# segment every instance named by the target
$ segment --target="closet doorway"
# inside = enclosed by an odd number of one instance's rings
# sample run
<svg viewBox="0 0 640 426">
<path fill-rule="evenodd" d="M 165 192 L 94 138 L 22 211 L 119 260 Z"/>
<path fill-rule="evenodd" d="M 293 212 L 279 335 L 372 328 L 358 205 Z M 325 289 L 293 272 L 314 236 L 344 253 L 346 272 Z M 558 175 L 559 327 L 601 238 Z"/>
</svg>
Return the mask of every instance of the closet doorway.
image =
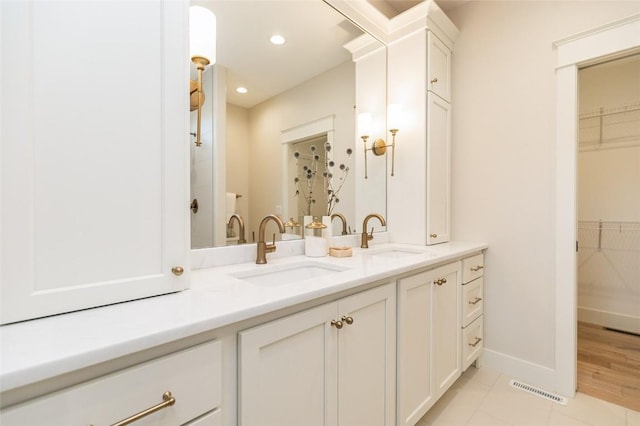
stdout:
<svg viewBox="0 0 640 426">
<path fill-rule="evenodd" d="M 578 212 L 577 232 L 578 236 L 577 271 L 578 337 L 577 390 L 640 412 L 640 53 L 623 57 L 582 68 L 578 71 L 579 93 L 579 149 L 577 162 Z"/>
</svg>

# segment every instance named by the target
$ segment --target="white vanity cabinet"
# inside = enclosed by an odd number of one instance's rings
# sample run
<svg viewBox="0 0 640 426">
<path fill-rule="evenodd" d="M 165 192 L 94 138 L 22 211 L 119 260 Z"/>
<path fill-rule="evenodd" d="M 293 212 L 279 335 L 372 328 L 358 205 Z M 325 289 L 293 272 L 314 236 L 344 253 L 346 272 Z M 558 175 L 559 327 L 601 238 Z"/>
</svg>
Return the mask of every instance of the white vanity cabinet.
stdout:
<svg viewBox="0 0 640 426">
<path fill-rule="evenodd" d="M 2 130 L 1 257 L 1 324 L 177 291 L 189 286 L 188 136 L 188 2 L 162 1 L 73 2 L 27 0 L 0 2 L 0 26 L 2 30 L 0 126 Z"/>
<path fill-rule="evenodd" d="M 393 425 L 395 421 L 395 340 L 396 313 L 395 284 L 387 284 L 243 331 L 239 333 L 239 393 L 238 406 L 239 422 L 242 426 L 255 425 L 265 426 L 272 425 Z"/>
<path fill-rule="evenodd" d="M 461 262 L 454 262 L 449 264 L 399 280 L 398 285 L 398 350 L 397 389 L 398 425 L 414 425 L 455 381 L 461 374 L 459 307 Z"/>
<path fill-rule="evenodd" d="M 484 254 L 479 254 L 462 260 L 462 308 L 461 315 L 462 337 L 462 368 L 464 372 L 472 363 L 478 359 L 482 351 L 484 338 L 483 331 L 484 279 L 483 275 L 484 269 Z"/>
<path fill-rule="evenodd" d="M 32 400 L 4 409 L 0 413 L 0 423 L 4 426 L 26 426 L 45 425 L 49 426 L 88 425 L 100 426 L 113 424 L 169 400 L 168 391 L 175 400 L 173 404 L 159 409 L 140 420 L 141 424 L 159 426 L 176 426 L 180 425 L 221 426 L 222 376 L 221 342 L 212 341 L 150 361 Z"/>
</svg>

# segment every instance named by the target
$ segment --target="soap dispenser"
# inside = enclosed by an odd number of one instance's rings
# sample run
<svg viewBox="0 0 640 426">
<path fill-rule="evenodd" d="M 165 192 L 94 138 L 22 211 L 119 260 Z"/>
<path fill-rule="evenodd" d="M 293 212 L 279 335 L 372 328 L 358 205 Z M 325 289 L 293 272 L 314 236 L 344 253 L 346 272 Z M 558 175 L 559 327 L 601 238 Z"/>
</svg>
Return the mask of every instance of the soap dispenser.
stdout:
<svg viewBox="0 0 640 426">
<path fill-rule="evenodd" d="M 327 255 L 328 251 L 328 240 L 322 236 L 323 230 L 327 228 L 319 219 L 318 217 L 314 217 L 312 222 L 305 226 L 305 255 L 309 257 L 323 257 Z"/>
</svg>

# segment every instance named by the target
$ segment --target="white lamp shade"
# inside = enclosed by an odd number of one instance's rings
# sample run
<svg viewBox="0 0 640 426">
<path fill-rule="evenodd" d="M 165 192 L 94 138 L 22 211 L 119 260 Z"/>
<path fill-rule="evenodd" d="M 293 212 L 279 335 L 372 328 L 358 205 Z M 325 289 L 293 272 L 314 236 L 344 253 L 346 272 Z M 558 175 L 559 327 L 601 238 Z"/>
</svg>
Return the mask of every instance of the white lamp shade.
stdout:
<svg viewBox="0 0 640 426">
<path fill-rule="evenodd" d="M 358 116 L 358 132 L 360 136 L 370 136 L 372 129 L 372 117 L 370 113 L 360 113 Z"/>
<path fill-rule="evenodd" d="M 398 104 L 389 104 L 387 114 L 387 123 L 389 129 L 400 129 L 402 122 L 402 105 Z"/>
<path fill-rule="evenodd" d="M 190 57 L 203 57 L 209 60 L 211 65 L 216 62 L 216 15 L 210 10 L 200 6 L 190 6 L 190 13 L 189 31 L 190 39 Z"/>
</svg>

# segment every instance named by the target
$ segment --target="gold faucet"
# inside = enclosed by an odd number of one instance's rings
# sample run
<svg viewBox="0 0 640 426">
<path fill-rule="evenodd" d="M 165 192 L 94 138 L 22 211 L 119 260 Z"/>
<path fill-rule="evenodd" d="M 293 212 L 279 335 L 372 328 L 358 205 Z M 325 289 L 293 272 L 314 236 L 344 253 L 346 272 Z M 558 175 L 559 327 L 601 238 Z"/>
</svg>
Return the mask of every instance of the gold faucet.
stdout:
<svg viewBox="0 0 640 426">
<path fill-rule="evenodd" d="M 341 235 L 348 235 L 347 228 L 347 223 L 346 219 L 343 214 L 339 213 L 335 213 L 331 215 L 331 220 L 332 220 L 336 217 L 337 217 L 341 220 L 342 224 L 342 231 Z"/>
<path fill-rule="evenodd" d="M 245 238 L 245 226 L 243 218 L 239 215 L 239 214 L 235 213 L 230 216 L 230 218 L 228 222 L 228 228 L 232 228 L 232 223 L 234 219 L 237 221 L 239 228 L 239 235 L 238 244 L 244 244 L 247 242 Z"/>
<path fill-rule="evenodd" d="M 367 234 L 367 224 L 369 220 L 374 217 L 378 219 L 382 226 L 386 226 L 386 222 L 383 216 L 377 213 L 373 213 L 366 216 L 363 223 L 363 230 L 361 238 L 361 248 L 368 248 L 368 241 L 373 239 L 373 228 L 372 226 L 371 234 Z"/>
<path fill-rule="evenodd" d="M 285 229 L 284 224 L 280 218 L 276 215 L 270 214 L 263 218 L 259 225 L 259 231 L 257 246 L 257 257 L 256 264 L 266 264 L 266 253 L 270 253 L 276 251 L 275 238 L 275 233 L 274 236 L 273 243 L 269 244 L 265 243 L 265 231 L 266 225 L 269 220 L 275 221 L 278 226 L 280 233 L 285 233 Z"/>
</svg>

